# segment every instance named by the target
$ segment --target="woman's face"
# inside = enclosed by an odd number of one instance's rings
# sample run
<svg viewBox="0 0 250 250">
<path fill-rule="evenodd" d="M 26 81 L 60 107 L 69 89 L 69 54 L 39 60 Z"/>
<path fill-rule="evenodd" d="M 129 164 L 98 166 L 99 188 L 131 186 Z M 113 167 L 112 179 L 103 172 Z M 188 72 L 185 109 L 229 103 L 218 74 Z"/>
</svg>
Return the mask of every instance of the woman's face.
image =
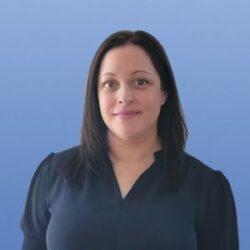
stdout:
<svg viewBox="0 0 250 250">
<path fill-rule="evenodd" d="M 152 63 L 150 58 L 140 46 L 130 44 L 120 47 L 113 48 L 105 54 L 100 67 L 100 71 L 98 81 L 98 96 L 101 114 L 104 122 L 108 128 L 108 132 L 122 139 L 131 139 L 140 138 L 157 132 L 157 122 L 161 106 L 166 102 L 166 95 L 161 89 L 161 84 L 159 76 Z M 139 113 L 131 115 L 119 115 L 118 112 L 126 112 L 129 111 L 135 111 Z"/>
</svg>

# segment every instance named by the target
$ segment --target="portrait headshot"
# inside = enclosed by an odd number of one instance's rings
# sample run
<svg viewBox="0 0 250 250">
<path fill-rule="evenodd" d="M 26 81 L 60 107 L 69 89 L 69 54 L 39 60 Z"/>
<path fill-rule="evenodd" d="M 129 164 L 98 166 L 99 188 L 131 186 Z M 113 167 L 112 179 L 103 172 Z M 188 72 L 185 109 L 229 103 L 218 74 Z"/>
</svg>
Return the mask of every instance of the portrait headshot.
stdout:
<svg viewBox="0 0 250 250">
<path fill-rule="evenodd" d="M 233 250 L 250 250 L 249 234 L 250 188 L 248 163 L 250 159 L 248 148 L 250 130 L 249 59 L 249 49 L 250 1 L 162 1 L 100 1 L 96 0 L 74 1 L 5 1 L 0 8 L 2 24 L 0 28 L 2 36 L 0 49 L 1 77 L 0 86 L 1 148 L 2 169 L 0 177 L 0 195 L 2 199 L 0 225 L 1 237 L 0 250 Z"/>
<path fill-rule="evenodd" d="M 188 128 L 171 64 L 163 45 L 153 34 L 144 30 L 119 30 L 107 36 L 97 48 L 90 65 L 84 95 L 84 105 L 80 143 L 56 152 L 50 152 L 38 165 L 31 180 L 23 213 L 20 222 L 20 227 L 23 233 L 22 250 L 36 249 L 85 250 L 101 249 L 134 250 L 167 250 L 238 250 L 239 243 L 236 205 L 230 182 L 223 171 L 206 164 L 203 160 L 186 151 L 185 147 L 188 136 Z"/>
</svg>

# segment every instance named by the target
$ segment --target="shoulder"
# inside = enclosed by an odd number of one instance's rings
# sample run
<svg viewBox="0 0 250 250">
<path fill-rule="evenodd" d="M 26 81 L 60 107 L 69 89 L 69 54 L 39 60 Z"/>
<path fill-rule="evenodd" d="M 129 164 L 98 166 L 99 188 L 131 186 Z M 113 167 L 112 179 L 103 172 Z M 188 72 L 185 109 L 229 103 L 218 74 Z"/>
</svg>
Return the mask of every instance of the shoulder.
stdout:
<svg viewBox="0 0 250 250">
<path fill-rule="evenodd" d="M 51 160 L 51 165 L 55 167 L 56 167 L 61 164 L 70 159 L 78 154 L 80 147 L 80 145 L 75 145 L 77 146 L 73 146 L 69 148 L 68 148 L 55 152 L 51 153 L 53 154 L 53 156 Z"/>
<path fill-rule="evenodd" d="M 202 191 L 206 191 L 207 192 L 212 190 L 221 190 L 225 189 L 231 191 L 230 183 L 225 175 L 222 170 L 217 169 L 214 167 L 208 165 L 203 161 L 192 155 L 186 152 L 185 153 L 185 160 L 187 171 L 187 182 L 195 188 L 196 190 L 199 189 Z"/>
<path fill-rule="evenodd" d="M 186 153 L 185 155 L 186 159 L 187 173 L 187 177 L 185 181 L 185 189 L 189 192 L 190 196 L 194 198 L 196 206 L 199 203 L 201 208 L 200 211 L 210 210 L 211 211 L 231 211 L 235 214 L 235 208 L 234 193 L 230 183 L 226 175 L 221 170 L 215 169 L 209 166 L 202 161 L 191 155 Z"/>
<path fill-rule="evenodd" d="M 69 160 L 76 156 L 78 154 L 80 146 L 76 145 L 59 151 L 54 151 L 49 153 L 41 160 L 39 165 L 38 165 L 34 174 L 34 176 L 38 176 L 36 177 L 42 179 L 47 179 L 49 186 L 53 183 L 56 182 L 56 178 L 57 180 L 59 176 L 58 174 L 59 168 Z"/>
<path fill-rule="evenodd" d="M 238 249 L 238 236 L 237 213 L 234 195 L 228 179 L 222 171 L 209 166 L 202 161 L 187 153 L 185 154 L 188 172 L 186 180 L 186 190 L 190 193 L 184 197 L 192 197 L 192 206 L 194 213 L 194 222 L 197 234 L 198 245 L 202 248 L 206 248 L 209 245 L 213 249 L 220 245 L 224 250 L 228 246 L 232 246 L 232 249 Z"/>
<path fill-rule="evenodd" d="M 186 167 L 189 175 L 190 175 L 195 178 L 195 177 L 204 178 L 209 178 L 214 177 L 214 176 L 219 174 L 220 176 L 221 171 L 212 166 L 209 165 L 200 159 L 199 159 L 195 156 L 185 151 L 184 154 Z"/>
</svg>

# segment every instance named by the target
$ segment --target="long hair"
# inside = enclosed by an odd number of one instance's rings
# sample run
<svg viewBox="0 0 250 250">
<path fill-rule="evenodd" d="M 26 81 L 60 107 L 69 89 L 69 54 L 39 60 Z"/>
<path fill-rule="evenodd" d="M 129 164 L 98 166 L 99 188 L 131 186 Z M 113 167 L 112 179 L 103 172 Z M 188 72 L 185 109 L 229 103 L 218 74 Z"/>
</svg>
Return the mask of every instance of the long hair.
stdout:
<svg viewBox="0 0 250 250">
<path fill-rule="evenodd" d="M 96 52 L 90 66 L 85 93 L 85 100 L 83 116 L 83 121 L 81 129 L 81 139 L 80 144 L 75 153 L 61 168 L 61 173 L 73 183 L 77 184 L 81 184 L 84 179 L 86 169 L 90 169 L 97 173 L 104 170 L 106 163 L 110 160 L 108 156 L 109 149 L 107 138 L 107 127 L 102 119 L 100 110 L 97 89 L 98 91 L 98 77 L 101 63 L 104 56 L 110 49 L 127 44 L 133 44 L 142 47 L 150 58 L 160 77 L 162 90 L 167 92 L 167 101 L 162 105 L 158 119 L 157 132 L 161 142 L 165 169 L 167 174 L 166 177 L 170 189 L 177 189 L 184 175 L 184 150 L 188 134 L 188 131 L 185 122 L 182 107 L 179 98 L 175 80 L 169 60 L 161 44 L 153 35 L 141 30 L 134 31 L 122 30 L 112 34 L 104 40 Z"/>
</svg>

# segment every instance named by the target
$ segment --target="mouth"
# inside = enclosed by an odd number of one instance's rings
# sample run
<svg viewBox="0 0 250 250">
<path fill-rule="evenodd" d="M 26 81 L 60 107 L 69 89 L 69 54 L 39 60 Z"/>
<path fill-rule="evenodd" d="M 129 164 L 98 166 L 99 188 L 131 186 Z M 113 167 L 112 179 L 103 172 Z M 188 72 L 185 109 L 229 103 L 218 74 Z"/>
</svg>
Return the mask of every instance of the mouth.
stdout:
<svg viewBox="0 0 250 250">
<path fill-rule="evenodd" d="M 140 112 L 126 112 L 128 113 L 116 114 L 115 115 L 116 117 L 120 119 L 131 119 L 137 117 L 142 113 Z"/>
</svg>

